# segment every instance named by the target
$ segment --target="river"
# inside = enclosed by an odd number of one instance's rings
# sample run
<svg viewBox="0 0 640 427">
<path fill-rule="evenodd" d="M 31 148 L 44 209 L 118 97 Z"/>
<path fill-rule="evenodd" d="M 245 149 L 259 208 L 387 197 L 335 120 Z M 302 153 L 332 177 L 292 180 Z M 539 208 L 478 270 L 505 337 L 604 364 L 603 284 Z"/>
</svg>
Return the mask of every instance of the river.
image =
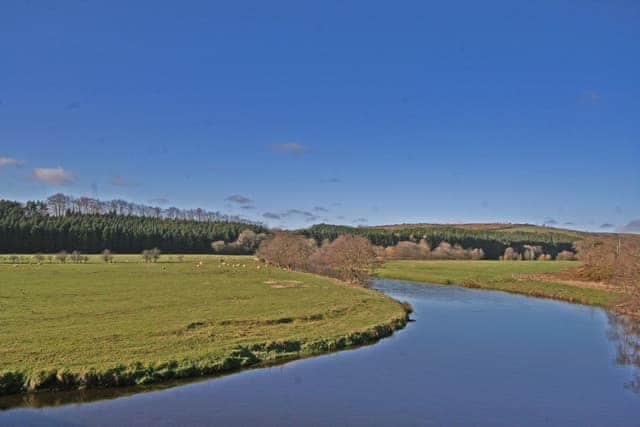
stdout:
<svg viewBox="0 0 640 427">
<path fill-rule="evenodd" d="M 632 344 L 638 338 L 626 335 L 627 331 L 639 329 L 638 322 L 619 320 L 596 308 L 497 292 L 466 289 L 453 286 L 418 285 L 400 281 L 378 280 L 375 287 L 397 299 L 409 301 L 414 307 L 413 322 L 392 337 L 370 346 L 266 368 L 250 370 L 227 376 L 149 392 L 121 395 L 124 391 L 109 391 L 101 396 L 109 399 L 80 403 L 64 404 L 79 398 L 75 394 L 19 401 L 24 406 L 0 410 L 0 426 L 54 425 L 58 426 L 157 425 L 282 426 L 423 426 L 427 425 L 466 426 L 488 425 L 495 426 L 640 426 L 640 390 L 637 367 L 629 364 L 636 355 L 619 348 L 622 343 Z M 102 395 L 85 395 L 81 398 L 96 399 Z"/>
</svg>

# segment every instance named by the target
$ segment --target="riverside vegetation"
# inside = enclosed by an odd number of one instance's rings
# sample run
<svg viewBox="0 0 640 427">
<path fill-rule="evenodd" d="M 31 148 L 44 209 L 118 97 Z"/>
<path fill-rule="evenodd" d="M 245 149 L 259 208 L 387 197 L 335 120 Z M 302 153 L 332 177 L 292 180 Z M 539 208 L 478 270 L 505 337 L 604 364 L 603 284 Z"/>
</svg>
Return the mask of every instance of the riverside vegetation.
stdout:
<svg viewBox="0 0 640 427">
<path fill-rule="evenodd" d="M 308 273 L 288 271 L 267 265 L 247 256 L 193 256 L 164 255 L 156 263 L 142 263 L 140 256 L 110 255 L 107 263 L 102 256 L 92 255 L 81 263 L 41 262 L 25 256 L 20 258 L 31 263 L 0 263 L 0 362 L 0 395 L 30 391 L 123 386 L 220 373 L 286 358 L 301 357 L 369 343 L 391 334 L 407 322 L 407 307 L 379 293 Z"/>
</svg>

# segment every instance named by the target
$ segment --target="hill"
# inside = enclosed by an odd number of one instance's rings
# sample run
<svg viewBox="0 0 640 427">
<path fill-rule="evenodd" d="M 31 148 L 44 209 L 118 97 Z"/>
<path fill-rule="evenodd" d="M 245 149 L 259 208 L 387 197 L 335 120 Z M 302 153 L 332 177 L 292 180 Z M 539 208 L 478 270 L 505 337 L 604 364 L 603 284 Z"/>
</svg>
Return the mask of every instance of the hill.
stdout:
<svg viewBox="0 0 640 427">
<path fill-rule="evenodd" d="M 334 239 L 341 234 L 355 234 L 368 238 L 372 244 L 385 247 L 393 246 L 404 241 L 417 243 L 424 240 L 432 249 L 444 242 L 467 249 L 474 248 L 482 248 L 487 259 L 497 259 L 502 256 L 507 248 L 511 247 L 521 253 L 525 246 L 540 246 L 543 252 L 554 256 L 563 251 L 571 251 L 575 242 L 583 239 L 591 233 L 548 227 L 544 227 L 527 224 L 511 224 L 483 223 L 481 224 L 401 224 L 364 227 L 353 227 L 325 224 L 315 225 L 302 231 L 306 236 L 313 238 L 318 242 Z"/>
</svg>

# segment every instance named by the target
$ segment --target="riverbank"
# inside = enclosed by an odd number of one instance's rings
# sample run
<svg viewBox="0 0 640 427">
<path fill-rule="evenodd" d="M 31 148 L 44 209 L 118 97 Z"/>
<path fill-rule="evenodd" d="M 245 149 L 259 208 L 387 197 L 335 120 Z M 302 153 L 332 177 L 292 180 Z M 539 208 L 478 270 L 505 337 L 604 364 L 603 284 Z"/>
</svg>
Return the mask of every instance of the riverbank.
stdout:
<svg viewBox="0 0 640 427">
<path fill-rule="evenodd" d="M 397 260 L 385 262 L 376 272 L 376 277 L 437 284 L 453 284 L 465 287 L 505 291 L 530 296 L 548 298 L 608 308 L 616 299 L 618 295 L 610 289 L 598 288 L 586 283 L 583 287 L 577 282 L 571 284 L 565 283 L 553 278 L 553 274 L 578 265 L 575 261 L 520 261 L 506 262 L 496 261 L 424 260 Z"/>
<path fill-rule="evenodd" d="M 310 274 L 285 271 L 266 266 L 249 257 L 189 256 L 164 256 L 159 263 L 141 263 L 136 258 L 123 256 L 108 264 L 93 257 L 85 264 L 0 264 L 0 323 L 4 326 L 0 339 L 0 394 L 12 394 L 45 390 L 62 390 L 151 384 L 170 380 L 225 373 L 260 364 L 310 356 L 374 342 L 405 326 L 408 313 L 403 305 L 379 293 Z"/>
</svg>

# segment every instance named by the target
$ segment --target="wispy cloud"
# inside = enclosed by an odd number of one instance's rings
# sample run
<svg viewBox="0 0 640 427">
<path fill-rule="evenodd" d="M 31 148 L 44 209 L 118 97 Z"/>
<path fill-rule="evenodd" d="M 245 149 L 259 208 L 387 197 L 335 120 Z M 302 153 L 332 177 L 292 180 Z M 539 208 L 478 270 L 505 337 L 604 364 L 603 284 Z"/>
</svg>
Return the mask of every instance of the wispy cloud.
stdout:
<svg viewBox="0 0 640 427">
<path fill-rule="evenodd" d="M 262 216 L 267 219 L 278 220 L 282 220 L 296 218 L 304 220 L 306 222 L 311 222 L 316 221 L 321 218 L 315 214 L 311 212 L 298 209 L 290 209 L 286 211 L 277 213 L 275 212 L 265 212 Z"/>
<path fill-rule="evenodd" d="M 0 156 L 0 167 L 9 166 L 22 166 L 25 162 L 11 157 L 8 157 Z"/>
<path fill-rule="evenodd" d="M 356 224 L 364 224 L 368 223 L 368 219 L 361 217 L 353 220 L 353 223 Z"/>
<path fill-rule="evenodd" d="M 60 166 L 56 168 L 35 168 L 33 171 L 33 179 L 37 181 L 49 184 L 56 185 L 61 185 L 73 182 L 77 179 L 76 175 L 71 172 L 66 170 Z"/>
<path fill-rule="evenodd" d="M 558 225 L 558 221 L 552 218 L 545 218 L 544 223 L 544 225 L 549 225 L 551 226 Z"/>
<path fill-rule="evenodd" d="M 245 205 L 241 206 L 241 209 L 246 210 L 255 210 L 256 208 L 255 206 L 251 205 Z"/>
<path fill-rule="evenodd" d="M 271 148 L 276 151 L 286 153 L 300 154 L 308 150 L 305 144 L 295 142 L 291 142 L 287 143 L 281 143 L 271 144 Z"/>
<path fill-rule="evenodd" d="M 241 205 L 246 205 L 252 202 L 250 198 L 237 194 L 229 196 L 224 200 Z"/>
<path fill-rule="evenodd" d="M 602 229 L 612 229 L 616 226 L 614 224 L 608 223 L 604 223 L 600 225 L 601 230 Z"/>
<path fill-rule="evenodd" d="M 278 220 L 282 219 L 282 216 L 279 214 L 271 212 L 266 212 L 261 216 L 266 219 Z"/>
<path fill-rule="evenodd" d="M 312 209 L 316 212 L 318 212 L 325 213 L 330 211 L 326 208 L 321 206 L 316 206 Z"/>
</svg>

